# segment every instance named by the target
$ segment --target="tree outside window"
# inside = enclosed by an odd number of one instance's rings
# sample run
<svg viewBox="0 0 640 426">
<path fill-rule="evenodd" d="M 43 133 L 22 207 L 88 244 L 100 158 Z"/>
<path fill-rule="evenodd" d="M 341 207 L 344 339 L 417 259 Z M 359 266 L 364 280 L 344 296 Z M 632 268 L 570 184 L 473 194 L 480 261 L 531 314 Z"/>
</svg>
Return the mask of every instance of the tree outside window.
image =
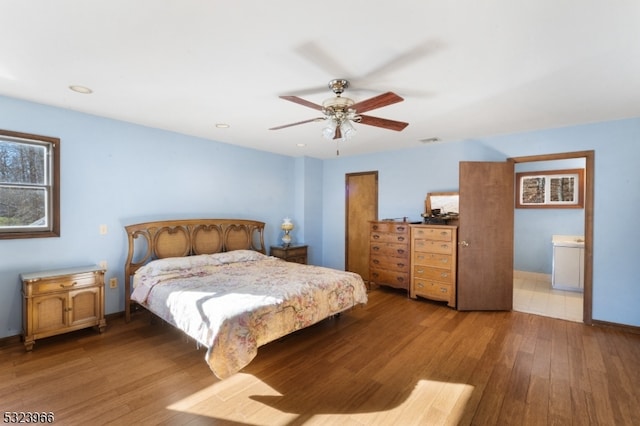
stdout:
<svg viewBox="0 0 640 426">
<path fill-rule="evenodd" d="M 0 130 L 0 239 L 17 238 L 53 237 L 60 235 L 59 200 L 59 157 L 60 143 L 59 139 L 43 136 Z"/>
</svg>

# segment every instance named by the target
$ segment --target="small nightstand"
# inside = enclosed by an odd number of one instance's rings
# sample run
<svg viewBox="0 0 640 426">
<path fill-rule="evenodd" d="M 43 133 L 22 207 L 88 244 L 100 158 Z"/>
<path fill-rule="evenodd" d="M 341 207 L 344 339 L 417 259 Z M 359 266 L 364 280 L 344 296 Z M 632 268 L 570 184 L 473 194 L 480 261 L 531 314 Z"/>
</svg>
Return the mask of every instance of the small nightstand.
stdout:
<svg viewBox="0 0 640 426">
<path fill-rule="evenodd" d="M 270 255 L 280 258 L 287 261 L 292 262 L 303 264 L 307 264 L 307 245 L 297 246 L 291 246 L 286 247 L 280 246 L 271 246 L 270 251 Z"/>
<path fill-rule="evenodd" d="M 106 326 L 104 314 L 104 270 L 97 266 L 88 266 L 72 268 L 21 274 L 23 299 L 23 330 L 24 344 L 27 351 L 32 350 L 35 340 L 46 337 L 94 326 L 102 333 Z"/>
</svg>

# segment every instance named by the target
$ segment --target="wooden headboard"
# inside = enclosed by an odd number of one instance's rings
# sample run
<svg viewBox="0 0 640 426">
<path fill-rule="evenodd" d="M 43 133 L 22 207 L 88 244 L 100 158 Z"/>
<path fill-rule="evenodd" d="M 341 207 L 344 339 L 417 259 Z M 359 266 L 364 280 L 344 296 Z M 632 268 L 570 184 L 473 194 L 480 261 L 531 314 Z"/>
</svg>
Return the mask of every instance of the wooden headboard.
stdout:
<svg viewBox="0 0 640 426">
<path fill-rule="evenodd" d="M 210 254 L 243 249 L 254 250 L 266 254 L 264 242 L 264 222 L 240 219 L 184 219 L 147 222 L 125 226 L 128 240 L 128 251 L 125 267 L 125 320 L 130 321 L 131 305 L 132 277 L 138 269 L 152 260 L 170 257 L 180 257 L 203 254 Z"/>
</svg>

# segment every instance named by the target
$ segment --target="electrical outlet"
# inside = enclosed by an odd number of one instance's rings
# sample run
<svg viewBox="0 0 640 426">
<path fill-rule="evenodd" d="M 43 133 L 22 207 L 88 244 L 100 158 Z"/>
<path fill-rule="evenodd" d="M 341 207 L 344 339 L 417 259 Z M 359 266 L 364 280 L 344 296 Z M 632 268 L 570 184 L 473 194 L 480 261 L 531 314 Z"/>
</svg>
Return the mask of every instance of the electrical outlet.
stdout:
<svg viewBox="0 0 640 426">
<path fill-rule="evenodd" d="M 118 287 L 118 281 L 117 277 L 112 277 L 114 278 L 110 278 L 109 283 L 109 287 L 112 289 L 114 289 Z"/>
<path fill-rule="evenodd" d="M 107 270 L 107 261 L 105 260 L 103 260 L 99 262 L 100 269 L 101 267 L 103 270 Z"/>
</svg>

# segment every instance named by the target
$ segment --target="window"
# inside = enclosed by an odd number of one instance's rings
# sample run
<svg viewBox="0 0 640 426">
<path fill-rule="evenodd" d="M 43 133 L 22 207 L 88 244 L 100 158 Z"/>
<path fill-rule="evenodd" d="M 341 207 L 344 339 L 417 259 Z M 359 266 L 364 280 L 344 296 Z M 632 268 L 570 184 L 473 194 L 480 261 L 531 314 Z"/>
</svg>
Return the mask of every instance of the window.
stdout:
<svg viewBox="0 0 640 426">
<path fill-rule="evenodd" d="M 0 130 L 0 239 L 48 237 L 56 237 L 60 235 L 59 181 L 60 141 L 56 138 Z"/>
<path fill-rule="evenodd" d="M 531 172 L 516 173 L 516 187 L 517 191 L 516 208 L 583 208 L 584 204 L 584 169 L 571 169 L 569 170 L 562 170 Z"/>
</svg>

